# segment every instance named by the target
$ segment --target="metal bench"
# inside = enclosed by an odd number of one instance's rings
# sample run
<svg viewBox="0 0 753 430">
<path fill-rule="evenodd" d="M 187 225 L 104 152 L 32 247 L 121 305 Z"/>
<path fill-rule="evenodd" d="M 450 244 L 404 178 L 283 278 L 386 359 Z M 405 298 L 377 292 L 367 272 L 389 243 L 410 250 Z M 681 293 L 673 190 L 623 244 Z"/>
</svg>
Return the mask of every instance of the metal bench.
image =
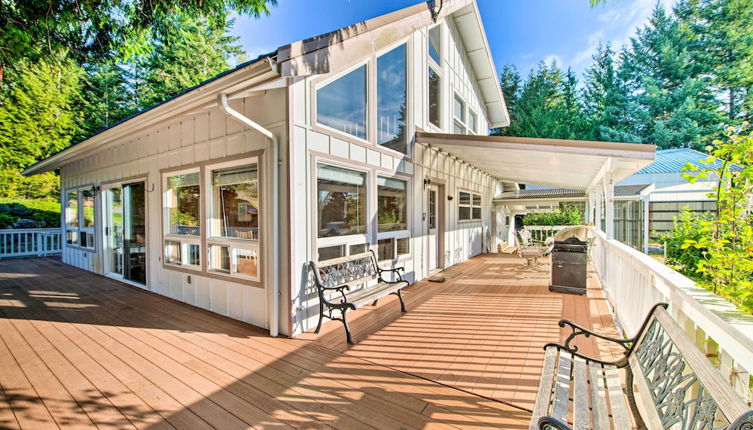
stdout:
<svg viewBox="0 0 753 430">
<path fill-rule="evenodd" d="M 375 253 L 371 251 L 350 256 L 318 262 L 310 261 L 309 265 L 313 273 L 313 281 L 317 288 L 319 299 L 319 318 L 315 333 L 319 333 L 324 317 L 342 322 L 344 326 L 348 344 L 354 344 L 346 318 L 346 313 L 349 309 L 354 310 L 365 304 L 371 303 L 375 305 L 380 298 L 390 294 L 398 295 L 402 313 L 406 311 L 400 290 L 409 285 L 408 281 L 403 280 L 400 272 L 404 272 L 404 268 L 400 267 L 389 269 L 383 269 L 378 266 Z M 389 281 L 382 276 L 386 271 L 394 274 L 395 280 Z M 355 287 L 360 285 L 367 286 L 359 290 L 351 291 L 351 287 Z M 365 285 L 373 281 L 377 282 L 374 286 Z M 325 306 L 328 310 L 325 316 Z"/>
<path fill-rule="evenodd" d="M 559 327 L 570 327 L 571 332 L 564 345 L 547 343 L 543 370 L 534 408 L 530 429 L 694 429 L 716 429 L 739 430 L 753 428 L 753 412 L 735 392 L 709 360 L 666 311 L 667 304 L 659 304 L 654 306 L 635 337 L 627 339 L 617 339 L 600 335 L 566 320 L 560 320 Z M 616 343 L 625 349 L 625 355 L 615 362 L 602 361 L 582 355 L 571 342 L 580 336 L 593 337 Z M 623 371 L 625 383 L 620 379 Z"/>
</svg>

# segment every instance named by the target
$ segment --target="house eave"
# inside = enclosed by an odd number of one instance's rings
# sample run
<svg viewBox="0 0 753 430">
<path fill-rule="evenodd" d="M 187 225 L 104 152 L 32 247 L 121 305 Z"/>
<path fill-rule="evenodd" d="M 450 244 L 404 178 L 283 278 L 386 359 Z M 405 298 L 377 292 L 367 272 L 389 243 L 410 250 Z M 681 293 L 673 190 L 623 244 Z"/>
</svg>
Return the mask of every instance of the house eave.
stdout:
<svg viewBox="0 0 753 430">
<path fill-rule="evenodd" d="M 182 114 L 189 111 L 199 109 L 214 101 L 218 93 L 231 93 L 273 80 L 280 77 L 276 63 L 268 56 L 193 88 L 167 101 L 145 110 L 124 121 L 102 131 L 26 168 L 21 174 L 28 176 L 53 171 L 109 143 L 144 129 L 162 121 Z"/>
</svg>

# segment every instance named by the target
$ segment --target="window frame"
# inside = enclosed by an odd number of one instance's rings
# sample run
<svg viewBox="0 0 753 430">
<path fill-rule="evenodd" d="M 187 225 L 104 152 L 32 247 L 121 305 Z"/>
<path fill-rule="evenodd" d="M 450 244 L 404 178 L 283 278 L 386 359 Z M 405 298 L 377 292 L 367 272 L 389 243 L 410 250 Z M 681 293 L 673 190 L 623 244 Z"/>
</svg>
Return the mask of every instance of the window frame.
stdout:
<svg viewBox="0 0 753 430">
<path fill-rule="evenodd" d="M 204 207 L 205 197 L 205 188 L 202 183 L 202 168 L 198 166 L 176 170 L 165 171 L 161 173 L 162 193 L 162 249 L 161 253 L 164 266 L 171 267 L 180 268 L 191 271 L 202 272 L 206 261 L 202 247 L 202 240 L 205 234 L 204 215 L 206 211 Z M 170 188 L 168 185 L 168 178 L 193 173 L 199 173 L 199 235 L 179 235 L 170 233 L 170 209 L 168 195 Z M 167 242 L 176 242 L 180 244 L 181 256 L 181 263 L 178 264 L 168 261 L 167 254 Z M 199 248 L 199 260 L 198 264 L 191 264 L 187 262 L 189 254 L 188 250 L 190 245 L 197 245 Z"/>
<path fill-rule="evenodd" d="M 468 110 L 467 114 L 468 120 L 467 126 L 468 134 L 477 135 L 479 134 L 478 130 L 479 118 L 478 113 L 473 109 L 469 107 L 466 109 Z M 474 117 L 474 124 L 471 124 L 470 118 Z"/>
<path fill-rule="evenodd" d="M 373 233 L 373 223 L 369 221 L 369 214 L 372 214 L 375 208 L 372 199 L 375 195 L 372 189 L 372 179 L 375 173 L 369 168 L 346 163 L 342 163 L 325 158 L 321 158 L 315 157 L 312 172 L 312 194 L 313 198 L 312 211 L 312 225 L 317 226 L 312 230 L 313 242 L 313 254 L 319 262 L 319 249 L 324 248 L 338 246 L 344 246 L 344 256 L 351 255 L 350 250 L 351 246 L 366 245 L 366 251 L 371 249 Z M 353 234 L 340 236 L 322 237 L 318 236 L 319 225 L 318 196 L 318 169 L 320 165 L 349 170 L 356 172 L 365 174 L 365 196 L 366 204 L 364 225 L 366 231 L 362 234 Z"/>
<path fill-rule="evenodd" d="M 374 54 L 369 75 L 373 80 L 373 97 L 371 97 L 373 103 L 372 107 L 373 115 L 369 116 L 369 120 L 374 121 L 374 128 L 373 145 L 404 157 L 410 157 L 411 155 L 409 128 L 412 114 L 412 98 L 411 94 L 412 86 L 412 64 L 411 60 L 412 56 L 412 46 L 409 37 L 378 51 Z M 402 46 L 405 46 L 405 92 L 406 96 L 405 131 L 404 142 L 406 146 L 406 152 L 404 153 L 380 144 L 378 136 L 379 130 L 378 124 L 379 118 L 378 103 L 379 105 L 378 66 L 379 58 Z M 368 90 L 372 91 L 372 85 L 370 82 Z M 368 138 L 371 135 L 367 134 Z"/>
<path fill-rule="evenodd" d="M 375 67 L 375 57 L 370 57 L 352 65 L 346 69 L 332 76 L 326 77 L 312 85 L 312 123 L 323 130 L 341 136 L 345 136 L 358 142 L 372 145 L 371 138 L 373 127 L 372 120 L 375 108 L 371 106 L 375 103 L 375 97 L 370 97 L 372 92 L 373 82 L 373 71 Z M 365 118 L 364 131 L 365 139 L 319 122 L 317 105 L 318 91 L 341 78 L 365 65 Z"/>
<path fill-rule="evenodd" d="M 464 98 L 460 96 L 457 92 L 453 92 L 453 107 L 452 111 L 453 121 L 453 134 L 462 134 L 466 135 L 472 133 L 469 133 L 468 121 L 469 115 L 468 116 L 469 110 L 468 104 Z M 462 106 L 462 110 L 461 114 L 465 117 L 463 118 L 459 118 L 456 116 L 455 105 L 456 100 L 460 102 Z M 463 131 L 462 133 L 456 133 L 455 128 L 458 124 Z"/>
<path fill-rule="evenodd" d="M 444 37 L 444 33 L 441 22 L 431 27 L 427 28 L 426 39 L 426 46 L 424 52 L 426 59 L 427 68 L 425 73 L 426 85 L 425 108 L 426 106 L 426 122 L 430 129 L 434 129 L 441 132 L 443 129 L 444 120 L 443 119 L 443 110 L 444 106 L 443 99 L 443 92 L 444 72 L 442 63 L 444 62 L 444 49 L 443 45 Z M 438 76 L 439 80 L 438 111 L 439 109 L 438 119 L 438 123 L 432 122 L 430 118 L 430 103 L 431 99 L 430 90 L 430 75 L 432 71 Z M 436 62 L 430 54 L 430 39 L 429 32 L 434 29 L 438 29 L 439 33 L 439 50 L 438 54 L 440 58 L 440 62 Z"/>
<path fill-rule="evenodd" d="M 64 202 L 62 203 L 64 220 L 63 225 L 65 246 L 76 248 L 88 251 L 95 251 L 97 248 L 97 237 L 96 233 L 97 223 L 97 192 L 92 184 L 82 186 L 66 188 L 63 194 L 65 198 Z M 86 227 L 84 221 L 84 211 L 83 198 L 85 192 L 91 192 L 92 199 L 93 219 L 93 223 L 91 227 Z M 70 225 L 69 220 L 69 195 L 75 194 L 77 203 L 76 212 L 74 218 L 76 222 L 75 226 Z M 90 235 L 92 241 L 87 241 L 87 245 L 82 245 L 81 236 L 83 234 Z M 70 233 L 75 238 L 75 242 L 70 242 L 69 237 Z"/>
<path fill-rule="evenodd" d="M 483 217 L 483 195 L 479 192 L 474 191 L 466 189 L 458 189 L 458 210 L 457 214 L 458 218 L 458 222 L 465 223 L 476 222 L 480 222 Z M 469 194 L 470 199 L 469 204 L 465 204 L 461 203 L 460 193 L 465 193 Z M 460 208 L 469 208 L 469 218 L 461 218 L 460 212 Z M 473 208 L 480 209 L 480 215 L 478 218 L 474 218 L 473 213 Z M 478 205 L 474 203 L 474 197 L 478 197 L 480 201 Z"/>
<path fill-rule="evenodd" d="M 261 280 L 262 264 L 261 248 L 263 218 L 263 175 L 260 156 L 256 155 L 239 159 L 218 162 L 204 165 L 203 172 L 203 180 L 199 178 L 203 187 L 200 199 L 203 203 L 203 219 L 204 223 L 200 231 L 206 247 L 202 254 L 206 260 L 205 271 L 210 274 L 259 282 Z M 212 183 L 213 172 L 219 170 L 250 165 L 255 163 L 257 168 L 258 196 L 259 202 L 258 215 L 258 237 L 254 239 L 246 239 L 217 236 L 212 235 L 217 220 L 214 216 L 214 187 Z M 257 269 L 256 275 L 250 275 L 234 272 L 237 268 L 234 262 L 236 256 L 243 251 L 255 252 Z M 230 263 L 230 273 L 214 269 L 210 266 L 212 259 L 211 253 L 214 246 L 228 248 Z"/>
<path fill-rule="evenodd" d="M 402 230 L 379 232 L 378 225 L 378 204 L 375 209 L 376 223 L 376 239 L 374 245 L 376 246 L 377 262 L 396 262 L 410 256 L 412 246 L 411 235 L 412 228 L 411 211 L 412 208 L 410 196 L 412 189 L 412 178 L 408 176 L 382 173 L 375 174 L 376 181 L 375 200 L 378 203 L 379 195 L 379 190 L 378 179 L 380 178 L 400 180 L 406 183 L 406 228 Z M 392 251 L 394 258 L 387 259 L 383 259 L 379 252 L 379 240 L 391 240 Z M 409 246 L 408 253 L 398 254 L 397 242 L 401 239 L 408 239 Z"/>
</svg>

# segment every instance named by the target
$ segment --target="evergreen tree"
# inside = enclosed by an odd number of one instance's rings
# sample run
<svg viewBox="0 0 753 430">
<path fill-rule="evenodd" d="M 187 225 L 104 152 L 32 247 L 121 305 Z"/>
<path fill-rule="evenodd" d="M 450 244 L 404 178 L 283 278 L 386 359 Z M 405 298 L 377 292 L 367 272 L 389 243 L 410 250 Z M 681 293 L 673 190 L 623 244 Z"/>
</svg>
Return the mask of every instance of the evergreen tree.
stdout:
<svg viewBox="0 0 753 430">
<path fill-rule="evenodd" d="M 519 94 L 521 83 L 521 77 L 514 65 L 504 65 L 500 77 L 500 82 L 502 91 L 506 104 L 511 123 L 516 122 L 515 112 L 516 114 L 515 105 Z M 498 135 L 507 135 L 509 131 L 509 127 L 504 127 L 502 128 L 493 129 L 491 134 Z"/>
<path fill-rule="evenodd" d="M 21 176 L 20 171 L 40 159 L 47 157 L 71 144 L 71 138 L 79 132 L 80 115 L 74 107 L 78 102 L 81 75 L 83 70 L 74 63 L 63 58 L 52 58 L 31 63 L 27 62 L 16 66 L 17 79 L 0 108 L 0 196 L 34 198 L 57 194 L 57 180 L 52 173 L 26 178 Z"/>
</svg>

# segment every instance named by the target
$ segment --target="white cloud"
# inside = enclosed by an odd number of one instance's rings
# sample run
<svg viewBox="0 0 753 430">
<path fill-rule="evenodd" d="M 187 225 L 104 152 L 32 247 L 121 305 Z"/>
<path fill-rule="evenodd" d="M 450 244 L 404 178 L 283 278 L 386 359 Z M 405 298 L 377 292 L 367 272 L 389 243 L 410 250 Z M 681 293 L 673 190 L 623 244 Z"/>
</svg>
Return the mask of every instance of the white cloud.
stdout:
<svg viewBox="0 0 753 430">
<path fill-rule="evenodd" d="M 553 54 L 551 54 L 546 56 L 543 60 L 543 61 L 546 65 L 550 65 L 553 61 L 554 62 L 561 67 L 564 63 L 561 56 Z"/>
</svg>

